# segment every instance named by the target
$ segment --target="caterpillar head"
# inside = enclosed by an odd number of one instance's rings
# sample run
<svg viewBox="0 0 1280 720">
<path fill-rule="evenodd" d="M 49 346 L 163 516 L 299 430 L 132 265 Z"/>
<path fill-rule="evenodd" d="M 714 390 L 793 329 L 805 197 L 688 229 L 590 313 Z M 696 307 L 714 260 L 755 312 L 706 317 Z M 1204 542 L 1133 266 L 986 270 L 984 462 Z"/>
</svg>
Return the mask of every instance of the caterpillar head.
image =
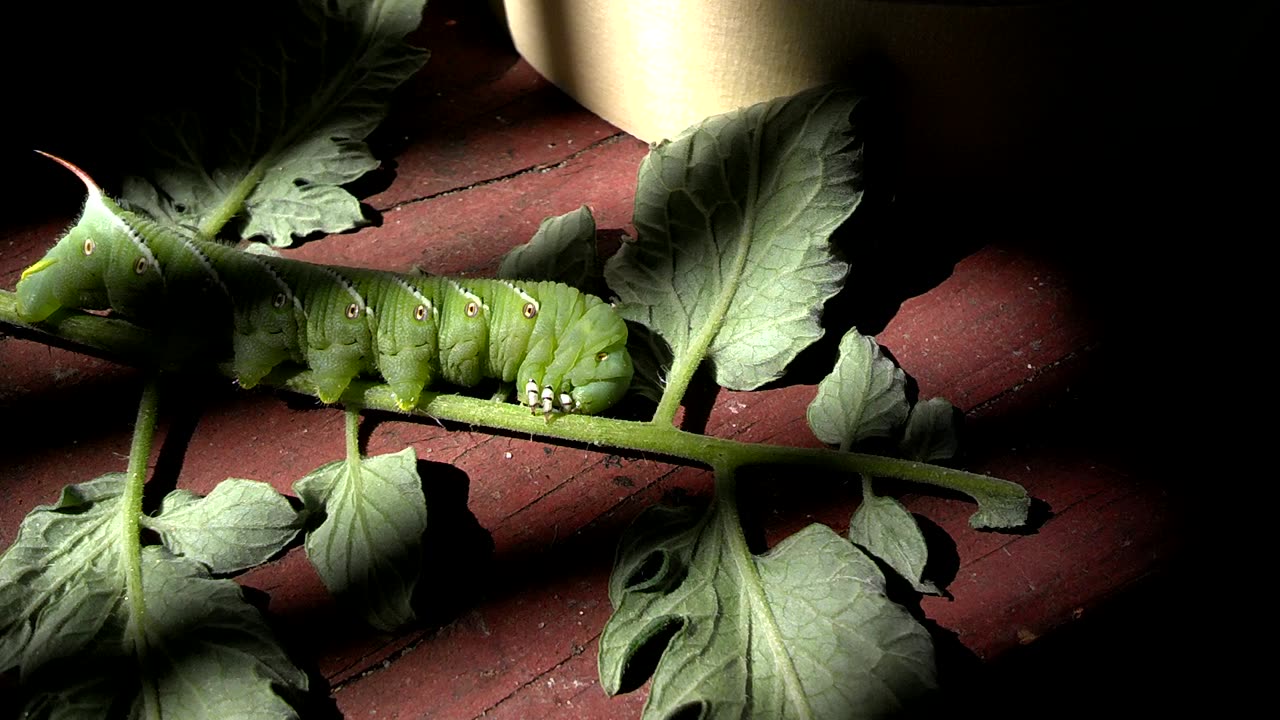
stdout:
<svg viewBox="0 0 1280 720">
<path fill-rule="evenodd" d="M 78 220 L 43 258 L 24 270 L 16 287 L 18 314 L 28 322 L 40 322 L 61 308 L 105 309 L 110 307 L 129 315 L 142 315 L 148 300 L 157 297 L 156 290 L 163 287 L 163 280 L 154 257 L 144 241 L 133 228 L 123 210 L 107 197 L 86 173 L 75 165 L 46 153 L 41 153 L 69 169 L 83 181 L 89 194 Z"/>
<path fill-rule="evenodd" d="M 594 356 L 583 359 L 569 376 L 575 385 L 569 394 L 573 401 L 574 411 L 586 414 L 597 414 L 616 404 L 625 394 L 630 385 L 633 374 L 633 366 L 624 340 L 597 352 Z"/>
<path fill-rule="evenodd" d="M 583 348 L 574 365 L 565 376 L 571 386 L 572 411 L 587 414 L 599 414 L 622 399 L 630 385 L 633 375 L 633 365 L 627 347 L 627 329 L 624 321 L 611 310 L 607 304 L 601 303 L 588 311 L 584 321 L 594 327 L 591 341 Z"/>
</svg>

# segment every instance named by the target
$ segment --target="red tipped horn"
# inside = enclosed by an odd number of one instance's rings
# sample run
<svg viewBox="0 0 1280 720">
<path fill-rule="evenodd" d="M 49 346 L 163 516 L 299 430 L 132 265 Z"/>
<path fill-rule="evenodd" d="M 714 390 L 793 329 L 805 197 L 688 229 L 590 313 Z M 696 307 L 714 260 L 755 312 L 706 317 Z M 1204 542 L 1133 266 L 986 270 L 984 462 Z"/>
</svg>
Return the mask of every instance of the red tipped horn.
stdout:
<svg viewBox="0 0 1280 720">
<path fill-rule="evenodd" d="M 79 178 L 85 185 L 89 193 L 93 195 L 101 195 L 102 192 L 100 188 L 86 172 L 79 167 L 59 157 L 40 150 L 35 150 L 35 152 L 52 160 L 69 170 Z"/>
</svg>

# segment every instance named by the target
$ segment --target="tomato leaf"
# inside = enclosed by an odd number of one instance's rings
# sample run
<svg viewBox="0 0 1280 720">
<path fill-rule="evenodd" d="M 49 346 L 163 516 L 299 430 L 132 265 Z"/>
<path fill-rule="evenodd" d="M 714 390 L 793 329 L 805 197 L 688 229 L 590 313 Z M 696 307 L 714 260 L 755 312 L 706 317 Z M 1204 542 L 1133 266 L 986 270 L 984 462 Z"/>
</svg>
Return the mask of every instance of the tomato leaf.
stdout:
<svg viewBox="0 0 1280 720">
<path fill-rule="evenodd" d="M 497 277 L 512 279 L 557 281 L 584 290 L 589 290 L 599 281 L 601 270 L 596 245 L 596 227 L 594 218 L 589 207 L 583 206 L 562 215 L 544 219 L 530 241 L 509 251 L 502 259 Z"/>
<path fill-rule="evenodd" d="M 922 578 L 928 559 L 928 550 L 924 535 L 912 514 L 894 498 L 875 494 L 870 479 L 863 477 L 863 499 L 850 520 L 848 538 L 868 553 L 880 559 L 910 583 L 916 591 L 928 594 L 942 594 L 935 584 Z"/>
<path fill-rule="evenodd" d="M 662 650 L 643 715 L 645 719 L 693 716 L 704 718 L 823 718 L 874 717 L 902 711 L 936 685 L 930 635 L 908 613 L 885 597 L 884 577 L 870 557 L 823 525 L 810 525 L 759 557 L 748 553 L 734 512 L 719 500 L 708 513 L 654 507 L 641 515 L 622 540 L 609 589 L 615 609 L 600 640 L 599 668 L 602 686 L 610 695 L 629 690 L 644 680 L 639 663 L 651 646 Z"/>
<path fill-rule="evenodd" d="M 956 409 L 947 399 L 934 397 L 917 403 L 911 408 L 899 446 L 904 456 L 924 462 L 931 462 L 950 459 L 955 456 L 958 448 L 958 441 L 956 423 Z"/>
<path fill-rule="evenodd" d="M 655 145 L 640 167 L 633 220 L 639 235 L 606 263 L 605 277 L 622 302 L 619 311 L 627 318 L 652 329 L 673 348 L 675 373 L 691 372 L 705 357 L 713 362 L 716 382 L 725 387 L 747 391 L 778 378 L 796 354 L 823 334 L 819 321 L 822 304 L 839 290 L 848 265 L 834 258 L 828 239 L 834 230 L 854 211 L 861 198 L 860 175 L 861 145 L 853 140 L 850 116 L 861 99 L 846 90 L 821 88 L 709 118 L 670 141 Z"/>
<path fill-rule="evenodd" d="M 162 542 L 171 552 L 205 563 L 212 572 L 220 574 L 232 573 L 261 564 L 285 548 L 296 536 L 301 526 L 299 517 L 286 498 L 264 482 L 231 478 L 218 484 L 208 496 L 200 497 L 186 490 L 175 490 L 163 499 L 159 516 L 146 520 L 146 525 L 160 534 Z"/>
<path fill-rule="evenodd" d="M 308 557 L 331 593 L 341 602 L 357 609 L 371 626 L 390 631 L 412 621 L 416 617 L 410 602 L 421 571 L 421 537 L 426 528 L 427 509 L 412 447 L 399 452 L 360 459 L 358 463 L 343 461 L 329 463 L 296 482 L 293 488 L 309 511 L 325 516 L 321 524 L 306 535 L 305 546 Z"/>
<path fill-rule="evenodd" d="M 806 411 L 809 424 L 819 439 L 826 443 L 847 448 L 866 438 L 890 436 L 907 419 L 909 407 L 905 391 L 905 373 L 884 355 L 876 341 L 851 329 L 841 338 L 837 363 L 832 372 L 819 383 L 817 394 Z"/>
<path fill-rule="evenodd" d="M 18 669 L 25 717 L 73 718 L 112 717 L 208 720 L 230 717 L 281 719 L 298 717 L 288 700 L 307 690 L 307 676 L 291 663 L 258 612 L 244 600 L 240 587 L 234 581 L 213 579 L 203 565 L 154 546 L 141 548 L 142 612 L 134 612 L 126 595 L 120 517 L 125 474 L 117 473 L 65 488 L 57 504 L 37 507 L 25 518 L 14 543 L 0 558 L 0 670 Z"/>
<path fill-rule="evenodd" d="M 288 246 L 295 236 L 345 231 L 366 223 L 358 200 L 342 187 L 378 166 L 364 140 L 386 114 L 391 92 L 421 67 L 427 54 L 404 43 L 404 36 L 418 26 L 425 0 L 384 0 L 380 2 L 298 0 L 254 6 L 258 14 L 239 39 L 240 52 L 229 57 L 225 71 L 209 81 L 189 106 L 167 109 L 143 124 L 142 177 L 127 178 L 122 193 L 129 204 L 176 225 L 193 228 L 208 236 L 217 234 L 233 217 L 242 216 L 238 237 L 266 237 L 273 246 Z"/>
</svg>

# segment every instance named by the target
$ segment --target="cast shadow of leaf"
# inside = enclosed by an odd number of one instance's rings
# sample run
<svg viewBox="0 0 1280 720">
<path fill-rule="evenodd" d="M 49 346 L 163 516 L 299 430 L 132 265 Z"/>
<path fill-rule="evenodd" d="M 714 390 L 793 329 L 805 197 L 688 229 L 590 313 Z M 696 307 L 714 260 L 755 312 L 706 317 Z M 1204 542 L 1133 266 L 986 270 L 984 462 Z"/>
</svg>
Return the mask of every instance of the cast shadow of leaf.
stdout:
<svg viewBox="0 0 1280 720">
<path fill-rule="evenodd" d="M 422 573 L 411 601 L 420 623 L 429 626 L 443 626 L 474 603 L 487 586 L 494 547 L 492 536 L 478 521 L 468 507 L 469 478 L 461 469 L 445 463 L 419 460 L 417 464 L 428 509 L 428 523 L 422 538 Z"/>
</svg>

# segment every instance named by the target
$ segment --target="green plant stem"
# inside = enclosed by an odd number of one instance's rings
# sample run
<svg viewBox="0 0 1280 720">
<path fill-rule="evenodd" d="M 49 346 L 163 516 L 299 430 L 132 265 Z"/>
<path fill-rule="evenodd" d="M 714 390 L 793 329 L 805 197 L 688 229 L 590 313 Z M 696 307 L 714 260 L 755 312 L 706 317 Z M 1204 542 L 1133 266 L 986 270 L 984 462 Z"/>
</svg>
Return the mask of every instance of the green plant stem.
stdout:
<svg viewBox="0 0 1280 720">
<path fill-rule="evenodd" d="M 693 377 L 722 326 L 723 320 L 728 313 L 744 272 L 751 245 L 750 238 L 754 232 L 755 218 L 753 213 L 749 212 L 745 215 L 732 266 L 724 271 L 725 285 L 721 290 L 714 304 L 703 319 L 701 328 L 675 360 L 668 375 L 662 397 L 653 417 L 653 422 L 672 425 L 681 402 Z M 759 156 L 759 145 L 763 132 L 755 132 L 752 139 L 755 146 L 748 156 L 753 167 L 747 172 L 748 186 L 742 208 L 752 208 L 756 207 L 759 190 L 759 173 L 753 168 Z"/>
<path fill-rule="evenodd" d="M 59 312 L 41 324 L 38 330 L 22 321 L 17 312 L 16 293 L 0 289 L 0 320 L 36 337 L 40 342 L 61 347 L 68 347 L 94 356 L 120 360 L 127 357 L 131 365 L 150 366 L 159 358 L 149 347 L 155 335 L 126 321 L 77 311 Z"/>
<path fill-rule="evenodd" d="M 515 404 L 501 404 L 462 396 L 427 392 L 412 414 L 503 430 L 531 436 L 540 436 L 665 456 L 724 470 L 750 465 L 779 465 L 894 478 L 927 484 L 976 497 L 1022 499 L 1028 497 L 1021 485 L 992 477 L 905 459 L 825 449 L 746 443 L 685 432 L 661 418 L 646 423 L 577 415 L 557 416 L 548 421 Z M 99 317 L 70 312 L 55 328 L 60 331 L 66 326 L 75 327 L 75 336 L 64 338 L 100 351 L 127 349 L 122 357 L 135 364 L 159 364 L 150 335 L 142 332 L 137 343 L 120 337 L 114 325 Z M 357 379 L 341 399 L 346 406 L 401 414 L 387 385 Z M 273 373 L 263 383 L 314 397 L 314 386 L 307 371 Z M 0 291 L 0 320 L 28 328 L 17 319 L 11 293 Z"/>
<path fill-rule="evenodd" d="M 258 186 L 265 175 L 264 161 L 259 161 L 232 189 L 222 200 L 199 224 L 198 231 L 202 237 L 215 238 L 222 228 L 243 209 L 248 198 Z"/>
<path fill-rule="evenodd" d="M 144 387 L 135 423 L 126 475 L 126 484 L 120 507 L 121 515 L 122 570 L 125 576 L 126 594 L 132 635 L 135 639 L 135 656 L 142 669 L 144 705 L 148 717 L 157 719 L 161 716 L 157 688 L 146 679 L 147 643 L 144 620 L 146 611 L 141 562 L 140 520 L 142 513 L 143 492 L 155 429 L 158 403 L 158 380 L 153 376 Z"/>
<path fill-rule="evenodd" d="M 491 428 L 671 457 L 722 470 L 751 465 L 801 467 L 844 473 L 858 473 L 909 480 L 964 493 L 972 497 L 1026 498 L 1026 491 L 1018 484 L 988 476 L 910 460 L 861 453 L 742 442 L 690 433 L 659 421 L 641 422 L 577 415 L 558 416 L 548 421 L 515 404 L 501 404 L 457 395 L 426 393 L 414 414 Z M 365 408 L 397 412 L 392 394 L 386 385 L 357 381 L 342 400 Z M 312 385 L 304 371 L 282 381 L 279 386 L 310 395 Z"/>
<path fill-rule="evenodd" d="M 351 477 L 357 482 L 360 477 L 361 465 L 361 458 L 358 437 L 361 409 L 359 405 L 349 403 L 344 407 L 346 440 L 346 460 Z"/>
<path fill-rule="evenodd" d="M 736 566 L 734 572 L 743 580 L 739 586 L 743 602 L 750 606 L 748 613 L 759 625 L 752 630 L 753 643 L 758 641 L 764 646 L 775 664 L 775 671 L 786 695 L 789 707 L 803 709 L 804 716 L 810 716 L 809 703 L 804 691 L 791 653 L 787 648 L 773 608 L 768 599 L 756 560 L 747 543 L 737 505 L 737 480 L 734 468 L 715 468 L 715 532 L 721 536 L 728 551 L 720 557 L 729 557 Z"/>
</svg>

